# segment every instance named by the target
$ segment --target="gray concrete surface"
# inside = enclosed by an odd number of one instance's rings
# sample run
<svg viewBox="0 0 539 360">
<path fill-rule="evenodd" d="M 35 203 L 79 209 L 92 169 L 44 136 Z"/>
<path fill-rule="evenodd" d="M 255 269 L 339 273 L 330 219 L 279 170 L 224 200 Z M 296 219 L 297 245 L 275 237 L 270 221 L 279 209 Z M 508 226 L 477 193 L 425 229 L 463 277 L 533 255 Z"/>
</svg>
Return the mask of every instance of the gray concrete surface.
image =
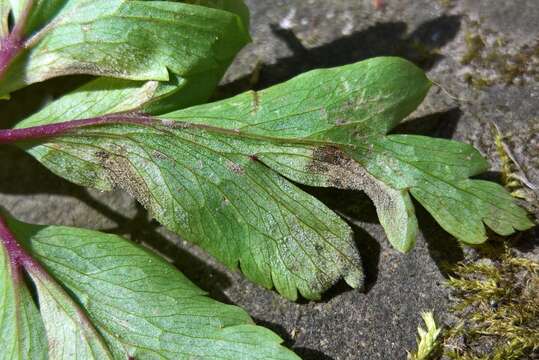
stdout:
<svg viewBox="0 0 539 360">
<path fill-rule="evenodd" d="M 307 0 L 271 1 L 247 0 L 252 12 L 253 43 L 245 49 L 229 72 L 220 95 L 233 93 L 248 87 L 255 64 L 261 64 L 260 79 L 253 87 L 261 88 L 280 82 L 311 68 L 341 65 L 378 55 L 399 55 L 414 61 L 428 71 L 430 77 L 460 99 L 455 100 L 439 88 L 434 88 L 425 103 L 400 130 L 455 139 L 472 143 L 494 163 L 490 177 L 495 178 L 500 165 L 494 144 L 491 124 L 496 123 L 501 130 L 512 153 L 521 168 L 519 174 L 533 184 L 539 184 L 539 82 L 537 70 L 539 66 L 539 29 L 537 0 L 504 1 L 500 0 L 387 0 L 385 9 L 376 10 L 370 0 Z M 424 211 L 419 210 L 418 215 L 422 232 L 414 250 L 409 255 L 401 255 L 389 247 L 368 200 L 360 194 L 329 190 L 307 189 L 347 217 L 355 227 L 358 247 L 363 257 L 367 276 L 367 285 L 364 291 L 351 290 L 341 283 L 325 295 L 323 301 L 292 303 L 245 280 L 238 274 L 228 271 L 204 254 L 147 219 L 147 214 L 122 192 L 104 193 L 83 190 L 52 175 L 35 161 L 17 149 L 0 147 L 0 203 L 21 219 L 37 223 L 55 223 L 115 231 L 156 249 L 172 261 L 194 281 L 217 299 L 244 307 L 257 321 L 279 333 L 292 348 L 305 359 L 406 359 L 405 349 L 413 349 L 420 311 L 433 310 L 441 321 L 451 321 L 447 311 L 449 296 L 440 266 L 444 261 L 455 262 L 465 256 L 456 241 L 442 231 Z M 20 92 L 10 104 L 1 106 L 0 113 L 12 121 L 36 108 L 42 100 L 36 94 L 50 88 L 45 84 Z M 473 36 L 480 36 L 485 45 L 468 64 L 462 64 L 462 58 L 469 55 Z M 537 256 L 537 232 L 523 235 L 526 251 Z M 527 207 L 536 212 L 536 192 L 527 191 Z"/>
</svg>

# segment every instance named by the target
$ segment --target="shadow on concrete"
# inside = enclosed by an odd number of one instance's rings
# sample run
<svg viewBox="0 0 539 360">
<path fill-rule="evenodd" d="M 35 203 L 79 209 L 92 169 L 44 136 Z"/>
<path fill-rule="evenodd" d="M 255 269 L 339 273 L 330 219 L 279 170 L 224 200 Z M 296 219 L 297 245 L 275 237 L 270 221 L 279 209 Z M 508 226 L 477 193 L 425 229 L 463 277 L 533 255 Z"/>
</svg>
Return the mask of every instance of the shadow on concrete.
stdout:
<svg viewBox="0 0 539 360">
<path fill-rule="evenodd" d="M 536 227 L 524 232 L 516 234 L 512 240 L 512 246 L 522 253 L 532 253 L 536 250 L 539 245 L 539 227 Z"/>
<path fill-rule="evenodd" d="M 434 261 L 440 272 L 446 279 L 450 273 L 450 269 L 458 262 L 464 260 L 464 252 L 459 242 L 451 235 L 443 230 L 429 213 L 416 201 L 414 201 L 419 228 L 427 244 L 429 254 Z"/>
<path fill-rule="evenodd" d="M 458 108 L 453 108 L 446 111 L 439 112 L 416 118 L 411 119 L 398 125 L 391 133 L 398 134 L 404 134 L 425 135 L 440 138 L 451 139 L 455 132 L 459 121 L 462 115 L 462 111 Z"/>
<path fill-rule="evenodd" d="M 262 64 L 257 82 L 252 85 L 252 75 L 247 75 L 221 87 L 215 96 L 220 99 L 228 97 L 250 89 L 258 90 L 287 80 L 299 74 L 312 69 L 333 67 L 352 63 L 376 56 L 399 56 L 407 59 L 427 70 L 443 57 L 437 53 L 437 49 L 451 41 L 456 35 L 460 28 L 460 17 L 445 15 L 424 23 L 408 35 L 407 23 L 401 22 L 395 22 L 379 23 L 368 28 L 315 48 L 305 48 L 292 30 L 280 28 L 276 25 L 270 25 L 273 34 L 284 42 L 293 53 L 290 57 L 280 59 L 274 64 Z"/>
<path fill-rule="evenodd" d="M 319 351 L 307 348 L 301 347 L 297 347 L 299 348 L 293 348 L 294 351 L 304 360 L 335 360 L 335 359 Z"/>
<path fill-rule="evenodd" d="M 255 324 L 262 326 L 271 330 L 281 337 L 283 340 L 283 345 L 292 350 L 304 360 L 335 360 L 335 359 L 319 351 L 311 349 L 304 347 L 294 347 L 295 341 L 286 330 L 283 326 L 256 318 L 254 318 Z"/>
</svg>

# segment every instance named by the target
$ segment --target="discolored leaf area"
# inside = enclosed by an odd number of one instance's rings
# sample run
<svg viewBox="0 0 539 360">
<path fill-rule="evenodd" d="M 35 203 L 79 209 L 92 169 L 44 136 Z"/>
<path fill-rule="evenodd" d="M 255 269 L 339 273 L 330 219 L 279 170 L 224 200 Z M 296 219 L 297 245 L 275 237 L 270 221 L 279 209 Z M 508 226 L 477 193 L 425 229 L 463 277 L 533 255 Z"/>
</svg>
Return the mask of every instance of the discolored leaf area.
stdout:
<svg viewBox="0 0 539 360">
<path fill-rule="evenodd" d="M 353 287 L 361 286 L 362 274 L 359 256 L 346 223 L 316 199 L 297 188 L 290 180 L 307 185 L 362 190 L 371 197 L 390 242 L 400 251 L 410 251 L 417 233 L 417 222 L 411 197 L 416 198 L 447 231 L 466 243 L 480 243 L 486 240 L 484 223 L 494 231 L 503 235 L 532 227 L 525 211 L 514 204 L 509 194 L 498 184 L 468 178 L 487 169 L 487 163 L 472 146 L 456 142 L 419 136 L 386 134 L 421 103 L 431 84 L 420 69 L 403 59 L 383 57 L 332 69 L 316 70 L 260 92 L 248 92 L 226 100 L 154 116 L 144 104 L 133 105 L 125 100 L 141 89 L 101 89 L 91 84 L 52 103 L 40 112 L 20 123 L 12 135 L 25 134 L 36 139 L 23 145 L 28 152 L 54 172 L 78 184 L 104 190 L 120 187 L 138 199 L 157 220 L 186 239 L 197 244 L 230 267 L 239 268 L 250 279 L 268 288 L 274 287 L 287 298 L 296 299 L 298 290 L 306 298 L 315 299 L 342 277 Z M 97 100 L 107 96 L 110 106 Z M 86 120 L 64 122 L 73 118 Z"/>
<path fill-rule="evenodd" d="M 89 230 L 57 226 L 39 226 L 21 223 L 9 218 L 7 223 L 0 224 L 0 337 L 2 348 L 0 359 L 113 359 L 117 360 L 134 359 L 265 359 L 283 360 L 300 359 L 294 354 L 279 344 L 283 341 L 269 330 L 255 325 L 247 314 L 238 307 L 219 303 L 209 298 L 178 271 L 158 256 L 120 237 Z M 13 251 L 14 240 L 22 244 L 23 250 Z M 35 292 L 35 303 L 29 289 Z"/>
<path fill-rule="evenodd" d="M 28 85 L 55 77 L 76 74 L 85 74 L 137 81 L 140 87 L 144 81 L 160 81 L 176 88 L 167 95 L 173 96 L 175 108 L 181 103 L 188 105 L 205 101 L 209 97 L 235 55 L 249 41 L 248 28 L 248 10 L 240 0 L 198 1 L 194 4 L 170 1 L 81 0 L 1 0 L 0 5 L 2 47 L 0 58 L 0 97 Z M 8 34 L 7 21 L 11 11 L 14 19 L 14 29 Z"/>
</svg>

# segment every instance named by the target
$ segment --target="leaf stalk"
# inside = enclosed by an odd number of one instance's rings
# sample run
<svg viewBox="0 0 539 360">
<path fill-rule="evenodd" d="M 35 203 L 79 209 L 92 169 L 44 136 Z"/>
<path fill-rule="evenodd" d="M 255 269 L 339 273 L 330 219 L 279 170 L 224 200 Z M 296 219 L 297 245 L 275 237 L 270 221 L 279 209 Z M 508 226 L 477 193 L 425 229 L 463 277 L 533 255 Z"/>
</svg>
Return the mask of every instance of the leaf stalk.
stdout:
<svg viewBox="0 0 539 360">
<path fill-rule="evenodd" d="M 155 120 L 145 115 L 137 114 L 129 114 L 117 114 L 85 119 L 75 120 L 64 122 L 17 129 L 4 129 L 0 130 L 0 144 L 7 144 L 32 140 L 61 135 L 78 128 L 97 125 L 116 123 L 134 123 L 144 125 L 152 124 Z"/>
<path fill-rule="evenodd" d="M 14 270 L 14 276 L 17 278 L 21 268 L 28 268 L 41 269 L 41 265 L 35 260 L 32 257 L 19 243 L 14 235 L 9 228 L 8 224 L 0 214 L 0 244 L 2 244 L 6 250 L 9 257 L 10 262 Z"/>
<path fill-rule="evenodd" d="M 0 39 L 0 81 L 2 81 L 9 67 L 16 57 L 24 50 L 25 46 L 23 34 L 29 15 L 34 4 L 34 0 L 28 0 L 19 20 L 15 25 L 12 31 L 4 38 Z"/>
</svg>

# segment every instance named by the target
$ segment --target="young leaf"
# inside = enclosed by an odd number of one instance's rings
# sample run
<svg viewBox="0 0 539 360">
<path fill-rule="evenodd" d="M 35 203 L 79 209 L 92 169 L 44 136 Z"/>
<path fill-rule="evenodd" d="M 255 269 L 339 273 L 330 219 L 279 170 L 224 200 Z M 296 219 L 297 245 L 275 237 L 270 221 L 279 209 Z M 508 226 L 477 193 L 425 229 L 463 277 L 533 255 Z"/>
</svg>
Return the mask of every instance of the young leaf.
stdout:
<svg viewBox="0 0 539 360">
<path fill-rule="evenodd" d="M 59 76 L 74 74 L 87 74 L 134 80 L 148 80 L 169 81 L 177 76 L 185 79 L 200 92 L 208 96 L 240 48 L 249 40 L 246 14 L 237 0 L 228 0 L 210 7 L 166 1 L 86 0 L 54 0 L 18 1 L 12 0 L 11 5 L 15 20 L 15 27 L 12 33 L 3 39 L 0 60 L 0 95 L 5 95 L 26 85 Z M 199 85 L 190 83 L 201 79 L 207 80 Z M 238 11 L 240 16 L 227 10 Z"/>
<path fill-rule="evenodd" d="M 6 224 L 0 225 L 0 262 L 0 274 L 4 280 L 0 285 L 0 309 L 4 315 L 0 319 L 3 349 L 0 358 L 18 359 L 71 359 L 75 358 L 94 359 L 217 359 L 300 359 L 279 344 L 283 341 L 269 330 L 256 326 L 245 312 L 234 306 L 221 304 L 209 298 L 180 273 L 158 256 L 119 237 L 94 231 L 58 226 L 38 226 L 21 223 L 10 219 L 7 224 L 14 236 L 8 232 Z M 34 286 L 39 307 L 38 311 L 21 276 L 24 268 Z M 14 249 L 6 235 L 17 239 L 25 248 L 23 257 L 5 249 Z M 16 267 L 14 272 L 8 263 Z"/>
<path fill-rule="evenodd" d="M 452 141 L 405 135 L 385 134 L 419 105 L 431 85 L 421 70 L 405 60 L 396 58 L 377 58 L 339 68 L 313 71 L 261 92 L 249 92 L 227 100 L 152 117 L 135 112 L 96 117 L 76 122 L 62 122 L 66 104 L 76 105 L 70 98 L 81 94 L 68 95 L 22 123 L 8 136 L 9 140 L 37 138 L 25 145 L 27 151 L 57 174 L 79 184 L 105 190 L 115 187 L 123 188 L 137 198 L 159 221 L 185 238 L 198 244 L 230 267 L 239 267 L 249 278 L 267 287 L 273 286 L 286 297 L 296 299 L 296 288 L 306 298 L 316 298 L 342 276 L 353 287 L 362 282 L 358 256 L 346 224 L 318 201 L 304 193 L 279 174 L 302 184 L 364 190 L 373 200 L 390 242 L 400 251 L 408 251 L 414 244 L 417 224 L 410 195 L 418 199 L 446 230 L 467 243 L 477 243 L 486 240 L 483 222 L 501 235 L 532 226 L 524 210 L 516 206 L 500 185 L 467 178 L 485 170 L 486 163 L 472 147 Z M 81 117 L 102 115 L 103 107 L 88 106 Z"/>
<path fill-rule="evenodd" d="M 421 316 L 426 326 L 426 330 L 419 326 L 418 329 L 417 348 L 418 350 L 412 353 L 408 352 L 407 360 L 427 360 L 433 357 L 435 350 L 439 347 L 440 343 L 439 337 L 441 333 L 441 329 L 437 326 L 432 312 L 425 312 L 421 314 Z"/>
</svg>

